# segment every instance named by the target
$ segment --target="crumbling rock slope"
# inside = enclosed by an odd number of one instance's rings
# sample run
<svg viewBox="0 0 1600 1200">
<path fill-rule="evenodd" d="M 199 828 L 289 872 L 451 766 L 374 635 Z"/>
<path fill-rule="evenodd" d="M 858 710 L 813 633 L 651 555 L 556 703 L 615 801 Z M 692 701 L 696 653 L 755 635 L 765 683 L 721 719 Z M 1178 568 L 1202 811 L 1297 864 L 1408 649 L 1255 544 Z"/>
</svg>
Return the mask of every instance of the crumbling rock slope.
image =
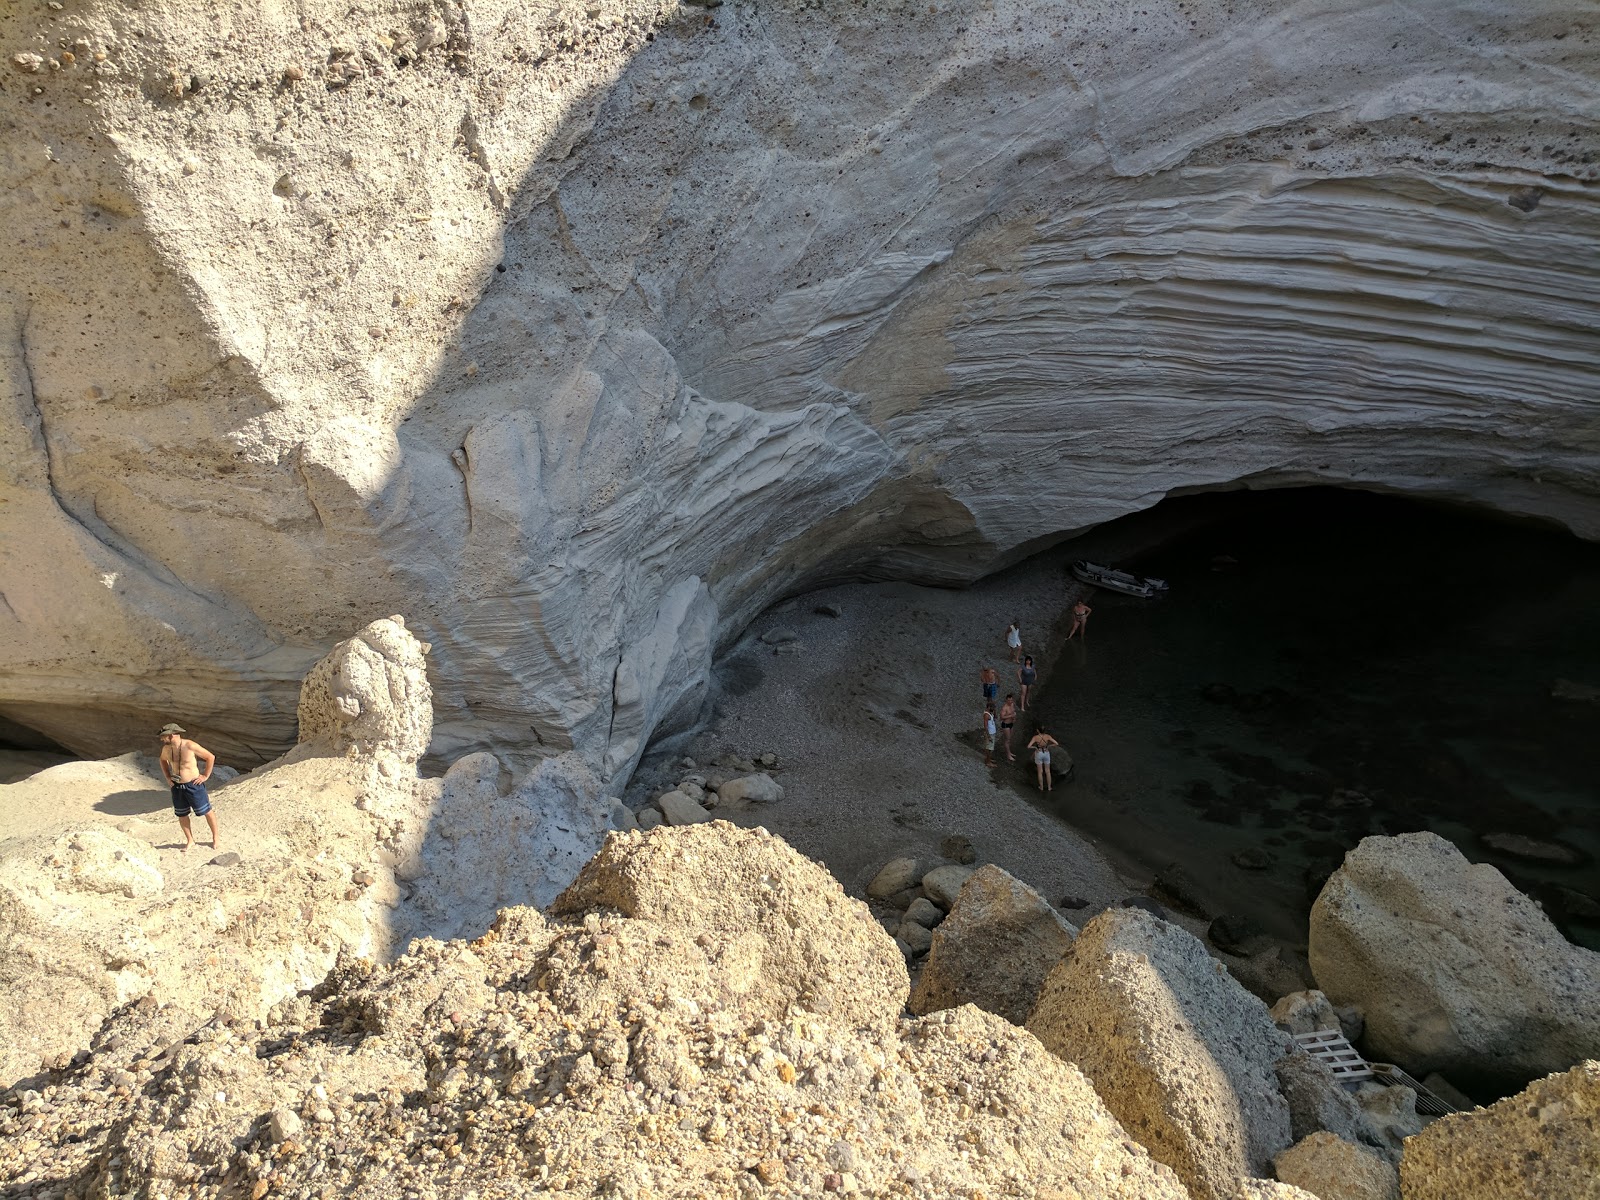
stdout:
<svg viewBox="0 0 1600 1200">
<path fill-rule="evenodd" d="M 146 1001 L 114 1016 L 85 1055 L 0 1106 L 0 1179 L 30 1179 L 75 1195 L 312 1196 L 507 1196 L 546 1192 L 623 1197 L 901 1195 L 1186 1200 L 1183 1185 L 1126 1136 L 1082 1075 L 1018 1028 L 970 1006 L 902 1021 L 904 978 L 898 954 L 862 904 L 846 899 L 828 872 L 772 837 L 719 824 L 615 835 L 551 916 L 510 908 L 474 943 L 423 941 L 387 968 L 347 962 L 314 992 L 274 1009 L 268 1028 L 221 1017 L 195 1030 Z M 738 929 L 718 914 L 768 913 L 759 930 L 765 969 L 789 987 L 753 989 Z M 848 1006 L 831 994 L 833 971 L 864 982 Z"/>
<path fill-rule="evenodd" d="M 0 313 L 0 714 L 99 756 L 173 710 L 208 714 L 197 735 L 232 762 L 289 748 L 299 677 L 348 626 L 402 609 L 431 645 L 441 759 L 492 748 L 527 759 L 575 749 L 608 788 L 621 786 L 654 730 L 683 727 L 700 710 L 713 649 L 780 594 L 849 575 L 965 581 L 1052 537 L 1146 507 L 1174 489 L 1330 483 L 1470 501 L 1600 534 L 1600 424 L 1594 420 L 1596 54 L 1591 5 L 1364 0 L 1327 10 L 1189 0 L 1123 5 L 1002 0 L 982 5 L 792 0 L 704 7 L 665 0 L 304 0 L 291 6 L 182 0 L 79 0 L 0 7 L 0 219 L 9 237 Z"/>
</svg>

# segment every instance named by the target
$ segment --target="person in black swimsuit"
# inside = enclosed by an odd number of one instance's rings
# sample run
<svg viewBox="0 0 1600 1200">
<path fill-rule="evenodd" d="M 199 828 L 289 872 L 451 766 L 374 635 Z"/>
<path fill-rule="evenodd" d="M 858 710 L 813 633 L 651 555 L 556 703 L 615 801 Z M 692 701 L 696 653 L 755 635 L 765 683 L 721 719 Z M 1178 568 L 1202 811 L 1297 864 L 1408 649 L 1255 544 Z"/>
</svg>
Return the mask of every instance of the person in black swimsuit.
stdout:
<svg viewBox="0 0 1600 1200">
<path fill-rule="evenodd" d="M 1002 741 L 1006 756 L 1009 761 L 1014 761 L 1014 755 L 1011 744 L 1012 733 L 1017 713 L 1017 706 L 1013 694 L 1007 693 L 998 715 Z"/>
<path fill-rule="evenodd" d="M 1017 673 L 1020 695 L 1020 711 L 1026 711 L 1031 688 L 1036 683 L 1037 673 L 1033 663 L 1033 657 L 1029 655 L 1024 657 L 1023 662 Z"/>
</svg>

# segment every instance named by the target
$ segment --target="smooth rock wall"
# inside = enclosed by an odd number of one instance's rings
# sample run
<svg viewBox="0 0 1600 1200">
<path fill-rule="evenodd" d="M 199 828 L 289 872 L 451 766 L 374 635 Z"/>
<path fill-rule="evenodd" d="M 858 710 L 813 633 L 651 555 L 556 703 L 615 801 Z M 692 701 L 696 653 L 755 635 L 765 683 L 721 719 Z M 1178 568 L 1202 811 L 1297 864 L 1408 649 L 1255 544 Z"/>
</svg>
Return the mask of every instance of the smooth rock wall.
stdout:
<svg viewBox="0 0 1600 1200">
<path fill-rule="evenodd" d="M 1339 6 L 791 3 L 693 8 L 652 0 L 587 5 L 308 0 L 294 8 L 102 0 L 0 13 L 0 212 L 15 244 L 0 286 L 0 713 L 84 753 L 116 752 L 170 715 L 244 767 L 291 744 L 297 679 L 348 627 L 400 610 L 430 643 L 439 757 L 494 746 L 526 759 L 576 748 L 603 780 L 620 787 L 652 734 L 695 719 L 715 648 L 781 594 L 858 575 L 966 581 L 1056 537 L 1193 489 L 1332 483 L 1468 501 L 1600 536 L 1600 433 L 1587 380 L 1596 363 L 1595 58 L 1587 6 L 1371 2 Z"/>
</svg>

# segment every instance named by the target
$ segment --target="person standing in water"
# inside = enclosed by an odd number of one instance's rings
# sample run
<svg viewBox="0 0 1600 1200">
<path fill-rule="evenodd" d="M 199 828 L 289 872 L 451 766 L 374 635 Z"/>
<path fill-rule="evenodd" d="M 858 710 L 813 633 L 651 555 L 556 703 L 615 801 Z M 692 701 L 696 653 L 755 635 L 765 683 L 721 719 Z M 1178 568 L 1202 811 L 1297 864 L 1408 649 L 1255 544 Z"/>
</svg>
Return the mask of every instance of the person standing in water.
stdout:
<svg viewBox="0 0 1600 1200">
<path fill-rule="evenodd" d="M 1012 748 L 1013 729 L 1018 709 L 1016 702 L 1012 694 L 1008 693 L 999 711 L 999 723 L 1004 751 L 1008 761 L 1014 761 L 1015 757 Z"/>
<path fill-rule="evenodd" d="M 1081 632 L 1086 640 L 1087 621 L 1093 609 L 1080 597 L 1071 607 L 1072 623 L 1066 640 L 1071 640 L 1073 636 Z"/>
<path fill-rule="evenodd" d="M 1022 664 L 1017 673 L 1021 711 L 1026 712 L 1031 689 L 1037 679 L 1037 673 L 1032 656 L 1028 655 L 1023 658 Z"/>
<path fill-rule="evenodd" d="M 991 768 L 994 764 L 992 756 L 996 741 L 996 722 L 992 704 L 986 703 L 982 719 L 982 734 L 984 743 L 985 759 L 984 765 Z"/>
<path fill-rule="evenodd" d="M 184 737 L 186 731 L 174 722 L 163 727 L 159 736 L 162 747 L 159 759 L 161 769 L 170 785 L 174 810 L 185 837 L 184 853 L 195 844 L 191 824 L 191 814 L 205 817 L 212 836 L 212 848 L 217 850 L 219 843 L 218 823 L 205 787 L 215 764 L 215 756 L 199 744 Z"/>
<path fill-rule="evenodd" d="M 1038 790 L 1047 792 L 1052 790 L 1051 755 L 1051 747 L 1059 747 L 1059 743 L 1041 727 L 1030 740 L 1028 746 L 1032 753 L 1036 769 Z"/>
<path fill-rule="evenodd" d="M 1015 663 L 1020 662 L 1022 655 L 1022 642 L 1019 625 L 1014 621 L 1008 626 L 1006 637 L 1009 655 L 1009 661 Z"/>
</svg>

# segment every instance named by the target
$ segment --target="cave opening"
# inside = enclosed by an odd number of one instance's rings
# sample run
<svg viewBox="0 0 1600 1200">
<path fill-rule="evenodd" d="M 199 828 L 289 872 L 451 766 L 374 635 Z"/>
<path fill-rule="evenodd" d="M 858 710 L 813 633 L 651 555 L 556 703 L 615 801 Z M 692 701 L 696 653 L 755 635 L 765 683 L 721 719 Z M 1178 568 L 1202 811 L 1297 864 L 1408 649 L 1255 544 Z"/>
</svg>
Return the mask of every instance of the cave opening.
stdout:
<svg viewBox="0 0 1600 1200">
<path fill-rule="evenodd" d="M 1178 497 L 1073 540 L 1052 553 L 1106 560 L 1170 581 L 1166 595 L 1147 601 L 1092 588 L 1091 635 L 1057 648 L 1037 708 L 1075 756 L 1076 778 L 1047 803 L 1053 813 L 1168 884 L 1166 893 L 1211 915 L 1241 914 L 1286 939 L 1302 940 L 1309 905 L 1345 852 L 1365 836 L 1427 829 L 1453 841 L 1469 859 L 1491 863 L 1538 902 L 1572 941 L 1600 949 L 1600 740 L 1594 736 L 1600 698 L 1600 547 L 1539 523 L 1367 492 L 1312 488 Z"/>
</svg>

